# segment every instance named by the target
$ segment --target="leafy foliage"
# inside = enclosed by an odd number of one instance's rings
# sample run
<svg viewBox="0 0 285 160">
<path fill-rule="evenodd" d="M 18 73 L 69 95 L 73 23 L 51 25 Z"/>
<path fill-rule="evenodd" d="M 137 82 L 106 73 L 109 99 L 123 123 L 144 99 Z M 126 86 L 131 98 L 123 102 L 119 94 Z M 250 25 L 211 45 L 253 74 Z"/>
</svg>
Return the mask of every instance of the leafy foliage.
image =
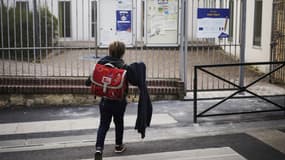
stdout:
<svg viewBox="0 0 285 160">
<path fill-rule="evenodd" d="M 0 10 L 0 17 L 1 21 L 0 30 L 0 44 L 1 48 L 6 48 L 8 49 L 3 51 L 5 59 L 12 59 L 35 60 L 43 57 L 42 53 L 47 53 L 45 49 L 37 50 L 33 51 L 33 47 L 48 47 L 55 46 L 58 40 L 58 21 L 56 17 L 49 11 L 48 7 L 41 7 L 37 10 L 36 14 L 29 10 L 27 6 L 22 5 L 18 5 L 14 7 L 6 7 L 2 2 Z M 47 56 L 47 54 L 44 55 Z"/>
</svg>

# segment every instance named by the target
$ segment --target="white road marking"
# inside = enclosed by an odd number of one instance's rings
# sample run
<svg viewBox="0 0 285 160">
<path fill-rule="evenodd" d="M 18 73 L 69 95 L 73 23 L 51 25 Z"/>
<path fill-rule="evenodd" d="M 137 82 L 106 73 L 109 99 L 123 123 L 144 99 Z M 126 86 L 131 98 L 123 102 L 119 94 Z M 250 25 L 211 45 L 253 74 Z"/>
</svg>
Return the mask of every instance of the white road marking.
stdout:
<svg viewBox="0 0 285 160">
<path fill-rule="evenodd" d="M 220 148 L 211 148 L 201 149 L 187 150 L 181 151 L 163 152 L 157 153 L 145 154 L 126 156 L 108 157 L 104 157 L 104 160 L 156 160 L 160 159 L 167 160 L 174 160 L 172 159 L 179 160 L 246 160 L 245 158 L 233 150 L 229 147 L 224 147 Z M 87 160 L 92 160 L 90 159 L 84 159 Z"/>
<path fill-rule="evenodd" d="M 96 118 L 72 119 L 73 120 L 64 120 L 42 121 L 30 122 L 12 123 L 0 124 L 0 135 L 25 134 L 32 133 L 50 132 L 63 131 L 83 130 L 86 129 L 94 129 L 98 128 L 99 123 L 99 119 L 98 117 Z M 153 114 L 152 118 L 151 125 L 160 125 L 173 124 L 178 122 L 172 117 L 167 114 Z M 135 125 L 136 120 L 137 116 L 135 115 L 126 115 L 125 118 L 125 127 L 134 127 Z M 114 128 L 114 124 L 112 122 L 111 128 Z"/>
</svg>

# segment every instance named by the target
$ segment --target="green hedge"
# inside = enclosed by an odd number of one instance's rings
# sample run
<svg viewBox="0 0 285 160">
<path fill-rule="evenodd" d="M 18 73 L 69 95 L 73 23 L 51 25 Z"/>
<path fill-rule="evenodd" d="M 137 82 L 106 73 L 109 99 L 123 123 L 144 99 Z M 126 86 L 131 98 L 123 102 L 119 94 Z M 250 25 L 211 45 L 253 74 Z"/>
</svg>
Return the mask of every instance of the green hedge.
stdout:
<svg viewBox="0 0 285 160">
<path fill-rule="evenodd" d="M 0 24 L 0 34 L 4 34 L 0 36 L 0 44 L 1 48 L 14 48 L 41 47 L 46 47 L 55 46 L 57 42 L 58 38 L 58 21 L 56 17 L 51 13 L 47 7 L 40 7 L 37 12 L 38 18 L 39 19 L 34 21 L 39 23 L 35 26 L 38 26 L 38 35 L 35 34 L 35 27 L 33 23 L 34 19 L 34 15 L 32 11 L 21 8 L 19 6 L 15 7 L 10 7 L 8 8 L 2 4 L 1 8 L 1 15 L 0 19 L 2 19 L 2 27 Z M 33 50 L 4 50 L 4 57 L 6 59 L 28 60 L 33 61 L 47 56 L 48 51 L 44 50 L 36 50 L 35 55 Z M 1 59 L 3 55 L 0 55 Z M 34 41 L 34 36 L 35 38 L 35 44 Z M 3 35 L 3 39 L 1 38 Z"/>
</svg>

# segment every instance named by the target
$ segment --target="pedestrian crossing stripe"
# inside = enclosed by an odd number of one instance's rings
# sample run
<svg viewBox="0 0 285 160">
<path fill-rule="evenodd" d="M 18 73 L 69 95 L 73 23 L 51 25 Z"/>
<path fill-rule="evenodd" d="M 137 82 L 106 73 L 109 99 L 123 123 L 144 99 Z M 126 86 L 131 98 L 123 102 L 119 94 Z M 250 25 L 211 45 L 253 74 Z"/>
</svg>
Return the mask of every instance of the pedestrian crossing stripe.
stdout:
<svg viewBox="0 0 285 160">
<path fill-rule="evenodd" d="M 156 160 L 160 159 L 167 160 L 174 160 L 172 159 L 179 160 L 246 160 L 244 157 L 239 154 L 229 147 L 222 147 L 220 148 L 210 148 L 202 149 L 186 150 L 180 151 L 164 152 L 147 154 L 143 154 L 126 156 L 103 157 L 104 160 Z M 83 159 L 86 160 L 94 160 L 92 159 Z"/>
<path fill-rule="evenodd" d="M 26 134 L 34 133 L 51 132 L 69 131 L 80 130 L 93 129 L 97 129 L 99 125 L 99 117 L 94 118 L 75 119 L 67 120 L 60 120 L 44 121 L 28 122 L 12 123 L 0 124 L 0 135 Z M 167 114 L 153 114 L 151 124 L 151 126 L 160 125 L 164 125 L 177 123 L 177 121 L 172 117 Z M 136 121 L 137 115 L 126 115 L 124 121 L 125 128 L 126 127 L 134 127 Z M 111 128 L 114 128 L 114 124 L 112 122 Z"/>
</svg>

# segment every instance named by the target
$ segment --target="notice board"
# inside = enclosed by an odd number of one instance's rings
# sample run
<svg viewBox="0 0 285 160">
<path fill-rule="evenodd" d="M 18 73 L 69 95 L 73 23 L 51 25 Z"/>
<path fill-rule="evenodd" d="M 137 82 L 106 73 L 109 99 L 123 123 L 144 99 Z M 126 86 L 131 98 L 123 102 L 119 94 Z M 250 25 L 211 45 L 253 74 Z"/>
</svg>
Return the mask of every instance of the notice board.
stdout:
<svg viewBox="0 0 285 160">
<path fill-rule="evenodd" d="M 178 43 L 178 31 L 179 23 L 178 19 L 179 15 L 178 0 L 147 0 L 146 3 L 146 44 L 149 45 L 177 45 Z"/>
<path fill-rule="evenodd" d="M 117 40 L 124 42 L 125 44 L 129 46 L 133 44 L 133 11 L 133 1 L 131 0 L 100 0 L 99 3 L 99 20 L 98 25 L 99 23 L 98 32 L 99 34 L 98 38 L 99 46 L 102 47 L 107 47 L 112 41 Z"/>
</svg>

